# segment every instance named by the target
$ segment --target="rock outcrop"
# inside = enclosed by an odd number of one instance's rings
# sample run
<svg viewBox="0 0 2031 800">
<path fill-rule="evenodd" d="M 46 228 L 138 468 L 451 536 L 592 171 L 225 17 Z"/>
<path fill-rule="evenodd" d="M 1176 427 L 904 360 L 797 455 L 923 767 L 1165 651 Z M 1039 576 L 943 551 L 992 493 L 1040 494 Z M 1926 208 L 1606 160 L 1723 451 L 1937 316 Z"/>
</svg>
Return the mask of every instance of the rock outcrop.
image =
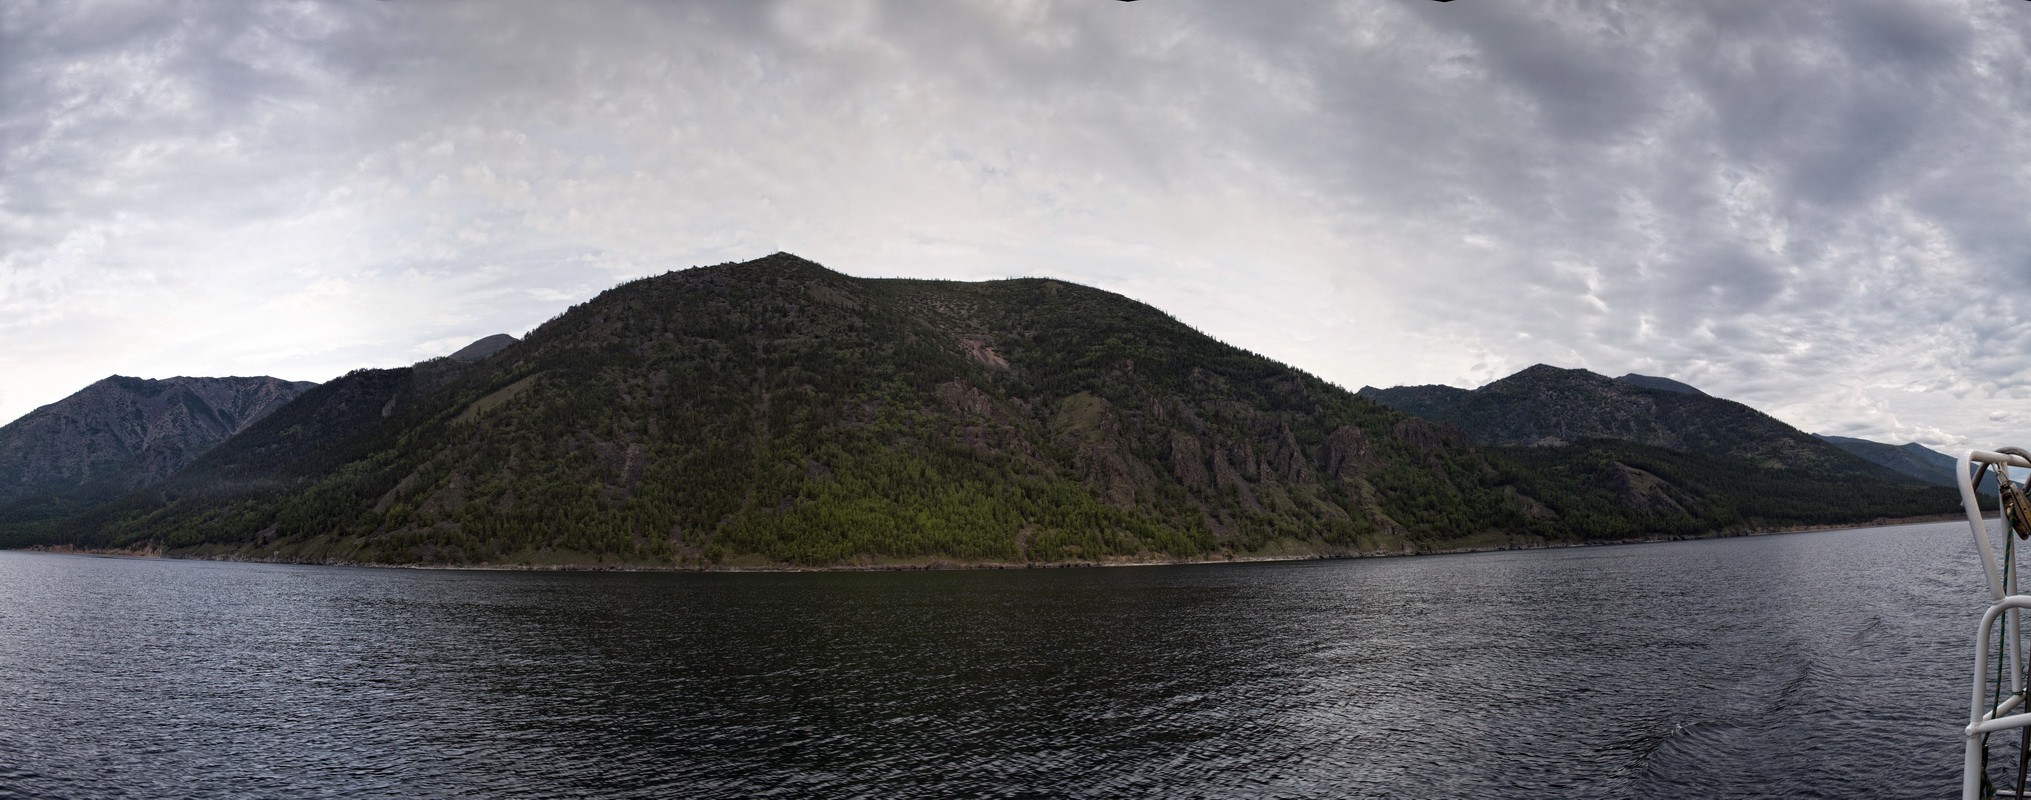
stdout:
<svg viewBox="0 0 2031 800">
<path fill-rule="evenodd" d="M 14 508 L 3 516 L 17 519 L 42 515 L 34 511 L 63 499 L 83 500 L 150 485 L 175 472 L 220 442 L 268 415 L 316 384 L 265 377 L 181 377 L 153 380 L 116 375 L 103 379 L 62 400 L 39 408 L 0 429 L 0 508 Z"/>
</svg>

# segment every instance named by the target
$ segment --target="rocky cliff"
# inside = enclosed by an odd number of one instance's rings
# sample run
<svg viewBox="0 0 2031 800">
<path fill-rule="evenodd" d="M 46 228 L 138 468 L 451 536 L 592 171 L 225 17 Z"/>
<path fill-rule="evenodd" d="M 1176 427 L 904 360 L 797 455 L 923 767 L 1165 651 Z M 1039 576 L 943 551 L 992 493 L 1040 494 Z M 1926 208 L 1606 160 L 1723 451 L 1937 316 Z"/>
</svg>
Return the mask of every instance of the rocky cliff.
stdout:
<svg viewBox="0 0 2031 800">
<path fill-rule="evenodd" d="M 181 468 L 212 447 L 263 418 L 316 384 L 265 377 L 180 377 L 155 380 L 112 375 L 64 399 L 38 409 L 0 429 L 0 514 L 0 518 L 22 519 L 46 516 L 96 498 L 152 484 Z"/>
</svg>

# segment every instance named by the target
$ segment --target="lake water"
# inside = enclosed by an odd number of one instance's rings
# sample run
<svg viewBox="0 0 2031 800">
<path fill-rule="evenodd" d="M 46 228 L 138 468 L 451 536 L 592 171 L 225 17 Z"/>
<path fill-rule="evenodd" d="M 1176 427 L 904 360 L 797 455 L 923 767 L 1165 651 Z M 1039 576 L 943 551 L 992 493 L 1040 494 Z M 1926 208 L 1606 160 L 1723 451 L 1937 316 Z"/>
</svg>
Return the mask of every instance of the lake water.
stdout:
<svg viewBox="0 0 2031 800">
<path fill-rule="evenodd" d="M 818 574 L 566 574 L 389 570 L 105 558 L 0 552 L 0 797 L 344 796 L 435 797 L 957 796 L 1348 797 L 1942 797 L 1957 791 L 1974 624 L 1986 598 L 1964 524 L 1944 524 L 1663 544 L 1355 561 L 1065 570 Z"/>
</svg>

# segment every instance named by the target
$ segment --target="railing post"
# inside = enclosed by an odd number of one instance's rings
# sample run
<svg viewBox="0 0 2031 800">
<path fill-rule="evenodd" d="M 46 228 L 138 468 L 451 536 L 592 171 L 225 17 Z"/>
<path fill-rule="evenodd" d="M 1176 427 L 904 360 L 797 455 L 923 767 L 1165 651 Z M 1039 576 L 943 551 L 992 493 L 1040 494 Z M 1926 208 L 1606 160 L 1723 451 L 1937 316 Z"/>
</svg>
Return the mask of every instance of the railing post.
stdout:
<svg viewBox="0 0 2031 800">
<path fill-rule="evenodd" d="M 2006 594 L 1993 546 L 1985 521 L 1982 517 L 1976 489 L 1972 482 L 1971 472 L 1976 451 L 1971 451 L 1958 458 L 1957 486 L 1960 490 L 1965 513 L 1974 536 L 1977 552 L 1983 567 L 1993 602 L 2000 601 Z"/>
</svg>

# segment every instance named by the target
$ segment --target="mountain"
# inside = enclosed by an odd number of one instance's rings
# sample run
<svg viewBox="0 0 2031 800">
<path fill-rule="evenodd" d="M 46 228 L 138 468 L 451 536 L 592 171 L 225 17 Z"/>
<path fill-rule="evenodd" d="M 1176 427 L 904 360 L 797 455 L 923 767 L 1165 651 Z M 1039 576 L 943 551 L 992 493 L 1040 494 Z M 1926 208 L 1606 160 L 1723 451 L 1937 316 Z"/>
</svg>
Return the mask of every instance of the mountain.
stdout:
<svg viewBox="0 0 2031 800">
<path fill-rule="evenodd" d="M 1616 378 L 1614 380 L 1643 388 L 1694 395 L 1707 396 L 1705 392 L 1684 383 L 1667 378 L 1629 373 Z"/>
<path fill-rule="evenodd" d="M 1562 498 L 1551 505 L 1579 537 L 1595 537 L 1630 522 L 1630 508 L 1647 514 L 1639 524 L 1654 529 L 1677 530 L 1787 520 L 1797 523 L 1880 510 L 1882 518 L 1947 513 L 1958 509 L 1957 493 L 1863 459 L 1739 403 L 1717 398 L 1674 380 L 1635 375 L 1611 379 L 1588 371 L 1537 365 L 1473 391 L 1437 385 L 1360 390 L 1362 396 L 1459 429 L 1518 471 L 1520 489 L 1533 496 Z"/>
<path fill-rule="evenodd" d="M 1439 419 L 1473 393 L 1469 390 L 1443 385 L 1420 385 L 1394 388 L 1385 390 L 1372 387 L 1364 387 L 1358 392 L 1360 396 L 1423 419 Z"/>
<path fill-rule="evenodd" d="M 1955 461 L 1952 457 L 1932 451 L 1914 443 L 1898 446 L 1862 439 L 1814 434 L 1816 437 L 1848 452 L 1922 482 L 1945 486 L 1956 486 L 1953 475 Z"/>
<path fill-rule="evenodd" d="M 513 336 L 504 333 L 491 335 L 478 340 L 447 357 L 455 361 L 472 362 L 485 359 L 519 341 Z"/>
<path fill-rule="evenodd" d="M 48 526 L 0 529 L 4 541 L 110 547 L 157 545 L 184 555 L 328 562 L 717 567 L 1079 562 L 1418 552 L 1738 530 L 1759 525 L 1854 521 L 1952 508 L 1951 493 L 1858 476 L 1835 491 L 1775 469 L 1664 452 L 1479 448 L 1462 432 L 1371 402 L 1296 369 L 1215 341 L 1156 309 L 1114 294 L 1045 278 L 970 283 L 848 277 L 786 253 L 749 262 L 696 268 L 628 282 L 564 312 L 513 345 L 475 362 L 443 358 L 396 370 L 360 370 L 313 389 L 156 485 Z"/>
<path fill-rule="evenodd" d="M 1958 459 L 1915 443 L 1892 445 L 1863 439 L 1815 434 L 1816 437 L 1846 451 L 1924 483 L 1943 486 L 1958 486 L 1954 471 L 1958 468 Z M 1981 486 L 1986 492 L 1994 493 L 1994 476 L 1985 476 Z"/>
<path fill-rule="evenodd" d="M 116 375 L 106 378 L 0 428 L 0 521 L 50 518 L 115 495 L 159 481 L 215 445 L 273 412 L 316 384 L 259 377 L 141 379 Z"/>
<path fill-rule="evenodd" d="M 710 564 L 773 563 L 838 564 L 942 559 L 1009 562 L 1433 549 L 1471 537 L 1533 536 L 1540 507 L 1507 487 L 1505 470 L 1450 432 L 1362 400 L 1300 371 L 1216 342 L 1151 307 L 1090 288 L 1039 278 L 975 283 L 853 279 L 792 256 L 693 269 L 627 283 L 573 308 L 492 357 L 425 380 L 414 369 L 363 371 L 334 380 L 195 463 L 175 480 L 69 524 L 61 536 L 116 545 L 161 536 L 170 547 L 221 547 L 312 560 Z"/>
<path fill-rule="evenodd" d="M 252 495 L 275 490 L 343 468 L 368 454 L 376 442 L 372 435 L 398 426 L 391 418 L 444 388 L 469 371 L 476 360 L 463 360 L 456 353 L 400 368 L 356 370 L 322 385 L 315 385 L 242 433 L 227 439 L 198 461 L 163 484 L 165 490 L 182 491 L 199 484 L 212 496 Z M 484 350 L 483 344 L 498 343 L 502 334 L 481 339 L 458 352 Z"/>
<path fill-rule="evenodd" d="M 1619 440 L 1701 455 L 1738 459 L 1763 467 L 1798 470 L 1834 477 L 1843 476 L 1898 480 L 1904 478 L 1740 403 L 1713 397 L 1668 379 L 1611 379 L 1583 369 L 1565 369 L 1539 364 L 1472 391 L 1444 387 L 1362 388 L 1359 395 L 1433 421 L 1457 427 L 1481 445 L 1558 446 L 1593 439 Z M 1650 385 L 1658 380 L 1673 386 Z"/>
</svg>

